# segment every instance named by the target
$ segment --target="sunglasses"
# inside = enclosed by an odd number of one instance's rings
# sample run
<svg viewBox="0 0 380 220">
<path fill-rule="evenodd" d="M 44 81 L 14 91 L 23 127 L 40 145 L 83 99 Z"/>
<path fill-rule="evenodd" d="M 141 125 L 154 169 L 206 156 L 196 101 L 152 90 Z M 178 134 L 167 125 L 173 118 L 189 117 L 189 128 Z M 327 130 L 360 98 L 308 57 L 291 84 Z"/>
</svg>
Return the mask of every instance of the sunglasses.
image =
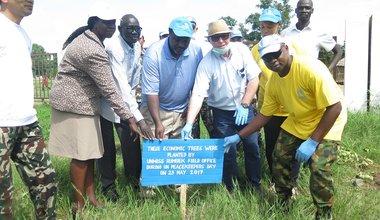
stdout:
<svg viewBox="0 0 380 220">
<path fill-rule="evenodd" d="M 210 39 L 212 42 L 217 42 L 221 39 L 224 41 L 230 38 L 230 34 L 228 33 L 226 34 L 220 34 L 211 36 Z"/>
<path fill-rule="evenodd" d="M 283 46 L 282 45 L 279 51 L 266 54 L 262 57 L 262 59 L 265 63 L 269 63 L 274 59 L 278 59 L 281 54 L 282 54 L 282 50 Z"/>
<path fill-rule="evenodd" d="M 123 29 L 124 27 L 126 31 L 131 32 L 135 31 L 136 32 L 141 32 L 142 28 L 139 26 L 123 26 Z"/>
</svg>

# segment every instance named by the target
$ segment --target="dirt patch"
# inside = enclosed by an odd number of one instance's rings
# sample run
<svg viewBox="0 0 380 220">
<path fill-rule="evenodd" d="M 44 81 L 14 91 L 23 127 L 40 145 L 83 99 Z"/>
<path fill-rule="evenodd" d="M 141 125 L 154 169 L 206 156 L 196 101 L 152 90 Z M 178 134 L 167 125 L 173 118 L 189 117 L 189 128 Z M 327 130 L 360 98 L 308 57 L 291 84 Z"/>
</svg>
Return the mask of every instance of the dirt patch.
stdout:
<svg viewBox="0 0 380 220">
<path fill-rule="evenodd" d="M 374 180 L 376 185 L 380 187 L 380 173 L 376 173 L 374 176 Z"/>
</svg>

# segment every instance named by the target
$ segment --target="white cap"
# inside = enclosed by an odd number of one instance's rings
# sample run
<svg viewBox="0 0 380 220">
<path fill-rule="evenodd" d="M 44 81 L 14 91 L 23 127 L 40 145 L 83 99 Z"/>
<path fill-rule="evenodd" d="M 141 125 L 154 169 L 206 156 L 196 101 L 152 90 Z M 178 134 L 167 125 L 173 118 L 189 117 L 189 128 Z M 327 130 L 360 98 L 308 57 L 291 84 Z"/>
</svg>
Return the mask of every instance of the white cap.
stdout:
<svg viewBox="0 0 380 220">
<path fill-rule="evenodd" d="M 240 30 L 233 30 L 230 37 L 231 38 L 235 37 L 239 37 L 243 38 L 242 34 Z"/>
<path fill-rule="evenodd" d="M 260 54 L 261 58 L 262 57 L 266 54 L 279 51 L 281 48 L 281 47 L 285 42 L 284 38 L 277 34 L 272 34 L 274 35 L 269 35 L 262 38 L 259 43 L 258 46 L 258 50 Z"/>
<path fill-rule="evenodd" d="M 95 16 L 103 20 L 112 20 L 116 19 L 115 11 L 113 9 L 108 3 L 100 1 L 96 2 L 95 3 L 95 4 L 91 6 L 88 17 L 93 17 Z"/>
</svg>

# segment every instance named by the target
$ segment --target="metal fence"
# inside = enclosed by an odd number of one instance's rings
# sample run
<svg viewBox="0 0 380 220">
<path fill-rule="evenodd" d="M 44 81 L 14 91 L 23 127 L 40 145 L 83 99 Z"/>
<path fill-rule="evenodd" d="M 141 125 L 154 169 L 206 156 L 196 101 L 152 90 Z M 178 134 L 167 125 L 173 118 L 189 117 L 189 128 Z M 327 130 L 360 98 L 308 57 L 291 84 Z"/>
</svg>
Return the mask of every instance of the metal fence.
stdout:
<svg viewBox="0 0 380 220">
<path fill-rule="evenodd" d="M 45 53 L 43 54 L 31 54 L 32 61 L 32 65 L 34 81 L 34 95 L 35 99 L 38 99 L 43 101 L 49 97 L 49 93 L 51 86 L 53 80 L 57 72 L 58 67 L 57 60 L 57 53 Z"/>
</svg>

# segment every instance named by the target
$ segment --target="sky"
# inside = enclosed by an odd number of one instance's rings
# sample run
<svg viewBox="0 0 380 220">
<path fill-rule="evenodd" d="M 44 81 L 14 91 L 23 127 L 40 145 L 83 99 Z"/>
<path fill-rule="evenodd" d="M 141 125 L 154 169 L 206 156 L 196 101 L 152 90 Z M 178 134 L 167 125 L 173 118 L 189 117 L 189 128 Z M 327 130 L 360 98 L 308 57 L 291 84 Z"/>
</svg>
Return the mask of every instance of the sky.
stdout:
<svg viewBox="0 0 380 220">
<path fill-rule="evenodd" d="M 145 0 L 106 0 L 115 9 L 115 18 L 119 19 L 125 14 L 134 14 L 139 20 L 146 42 L 145 47 L 158 40 L 158 33 L 163 30 L 167 30 L 172 19 L 179 16 L 192 16 L 196 18 L 199 28 L 198 34 L 202 36 L 206 35 L 207 24 L 223 16 L 230 16 L 242 24 L 251 13 L 260 12 L 262 11 L 255 6 L 261 1 L 257 0 Z M 33 14 L 28 17 L 24 18 L 21 24 L 27 31 L 34 42 L 44 47 L 46 52 L 62 54 L 61 50 L 63 43 L 67 38 L 76 28 L 86 25 L 89 8 L 97 0 L 34 0 L 34 7 Z M 311 23 L 318 27 L 323 27 L 327 33 L 338 37 L 338 43 L 343 44 L 345 37 L 345 23 L 346 19 L 354 19 L 365 16 L 369 16 L 376 13 L 380 14 L 380 0 L 314 0 L 314 12 L 311 18 Z M 289 3 L 294 9 L 298 0 L 290 0 Z M 292 19 L 292 24 L 296 22 L 296 15 Z"/>
</svg>

